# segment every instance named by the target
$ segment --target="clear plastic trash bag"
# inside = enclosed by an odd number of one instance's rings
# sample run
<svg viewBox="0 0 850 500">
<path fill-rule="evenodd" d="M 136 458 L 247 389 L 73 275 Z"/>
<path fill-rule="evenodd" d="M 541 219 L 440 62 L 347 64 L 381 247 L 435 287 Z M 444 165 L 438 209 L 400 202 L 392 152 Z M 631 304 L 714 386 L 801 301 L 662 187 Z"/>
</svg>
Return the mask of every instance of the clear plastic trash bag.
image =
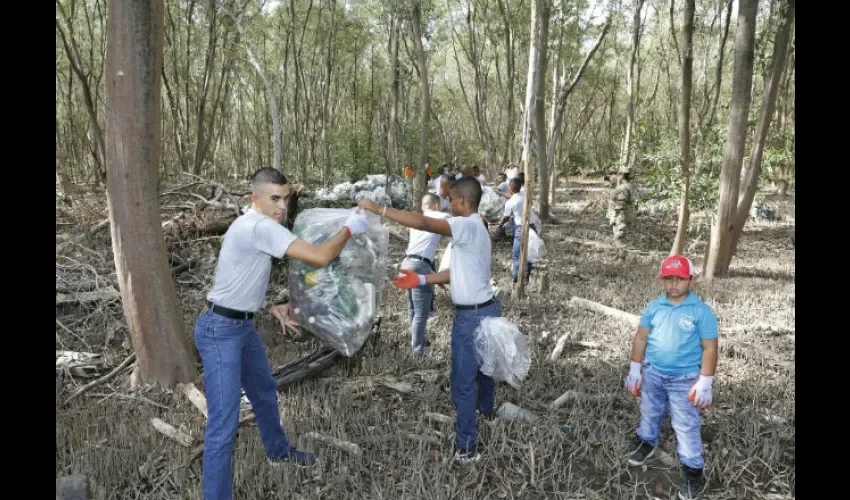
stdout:
<svg viewBox="0 0 850 500">
<path fill-rule="evenodd" d="M 292 310 L 300 326 L 306 329 L 348 357 L 358 352 L 369 335 L 379 308 L 381 294 L 386 280 L 389 230 L 381 225 L 379 216 L 368 214 L 367 232 L 356 235 L 347 242 L 341 254 L 326 267 L 318 268 L 297 259 L 290 259 L 289 270 Z M 352 209 L 313 208 L 299 214 L 294 223 L 293 232 L 298 238 L 313 244 L 318 244 L 334 236 L 343 226 Z"/>
<path fill-rule="evenodd" d="M 527 376 L 530 366 L 530 357 L 526 339 L 516 326 L 502 317 L 484 317 L 475 332 L 474 337 L 476 356 L 480 365 L 479 371 L 497 380 L 506 382 L 515 388 L 519 388 L 521 381 Z"/>
</svg>

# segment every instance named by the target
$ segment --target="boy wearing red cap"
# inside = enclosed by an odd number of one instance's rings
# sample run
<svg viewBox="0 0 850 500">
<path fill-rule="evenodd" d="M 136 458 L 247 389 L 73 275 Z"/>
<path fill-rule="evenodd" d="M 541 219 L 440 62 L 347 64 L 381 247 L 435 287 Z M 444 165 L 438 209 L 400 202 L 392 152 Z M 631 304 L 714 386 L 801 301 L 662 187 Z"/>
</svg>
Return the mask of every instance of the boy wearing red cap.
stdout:
<svg viewBox="0 0 850 500">
<path fill-rule="evenodd" d="M 675 255 L 667 258 L 662 262 L 659 275 L 665 294 L 649 303 L 641 314 L 638 328 L 633 342 L 629 375 L 625 380 L 626 389 L 635 396 L 642 392 L 640 412 L 641 418 L 637 433 L 637 444 L 628 459 L 629 465 L 642 465 L 655 451 L 659 442 L 661 424 L 669 411 L 677 442 L 677 451 L 682 467 L 682 476 L 678 498 L 682 500 L 697 500 L 704 485 L 703 476 L 704 463 L 700 430 L 700 409 L 710 406 L 712 399 L 711 389 L 717 362 L 718 329 L 716 316 L 708 305 L 691 292 L 696 279 L 692 262 L 683 256 Z"/>
</svg>

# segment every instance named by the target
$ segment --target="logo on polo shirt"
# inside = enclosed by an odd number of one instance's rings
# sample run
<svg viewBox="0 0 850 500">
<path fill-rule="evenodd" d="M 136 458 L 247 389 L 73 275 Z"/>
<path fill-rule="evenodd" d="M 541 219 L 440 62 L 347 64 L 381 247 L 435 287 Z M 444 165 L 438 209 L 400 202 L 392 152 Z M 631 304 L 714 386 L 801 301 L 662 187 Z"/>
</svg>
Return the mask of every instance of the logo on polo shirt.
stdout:
<svg viewBox="0 0 850 500">
<path fill-rule="evenodd" d="M 686 332 L 690 332 L 694 330 L 695 326 L 695 318 L 689 315 L 684 315 L 679 318 L 678 324 L 680 329 Z"/>
</svg>

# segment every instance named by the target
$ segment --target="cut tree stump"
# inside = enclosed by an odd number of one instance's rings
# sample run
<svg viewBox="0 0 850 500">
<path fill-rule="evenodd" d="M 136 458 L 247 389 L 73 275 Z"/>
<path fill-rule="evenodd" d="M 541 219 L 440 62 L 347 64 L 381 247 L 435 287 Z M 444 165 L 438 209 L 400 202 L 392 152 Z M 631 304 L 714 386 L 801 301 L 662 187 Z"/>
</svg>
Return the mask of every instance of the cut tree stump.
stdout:
<svg viewBox="0 0 850 500">
<path fill-rule="evenodd" d="M 56 478 L 56 500 L 89 500 L 89 481 L 87 476 L 83 474 L 65 476 Z"/>
</svg>

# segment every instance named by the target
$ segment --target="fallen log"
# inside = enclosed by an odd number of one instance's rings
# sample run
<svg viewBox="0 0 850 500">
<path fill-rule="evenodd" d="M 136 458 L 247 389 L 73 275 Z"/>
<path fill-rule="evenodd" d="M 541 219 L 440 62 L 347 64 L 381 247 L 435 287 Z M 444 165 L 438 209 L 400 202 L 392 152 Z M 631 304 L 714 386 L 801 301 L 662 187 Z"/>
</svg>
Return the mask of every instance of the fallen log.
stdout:
<svg viewBox="0 0 850 500">
<path fill-rule="evenodd" d="M 569 301 L 569 305 L 596 312 L 609 316 L 636 326 L 639 324 L 639 316 L 583 298 L 573 296 Z M 760 323 L 759 324 L 739 325 L 720 329 L 720 335 L 733 335 L 747 333 L 761 333 L 778 336 L 783 335 L 795 335 L 795 329 Z"/>
<path fill-rule="evenodd" d="M 176 441 L 181 445 L 185 447 L 191 447 L 194 441 L 193 437 L 177 429 L 171 425 L 158 418 L 155 417 L 151 419 L 151 423 L 156 429 L 158 431 L 167 437 Z"/>
<path fill-rule="evenodd" d="M 574 296 L 569 300 L 569 305 L 596 312 L 606 315 L 637 326 L 639 322 L 639 316 L 611 307 L 579 297 Z"/>
</svg>

